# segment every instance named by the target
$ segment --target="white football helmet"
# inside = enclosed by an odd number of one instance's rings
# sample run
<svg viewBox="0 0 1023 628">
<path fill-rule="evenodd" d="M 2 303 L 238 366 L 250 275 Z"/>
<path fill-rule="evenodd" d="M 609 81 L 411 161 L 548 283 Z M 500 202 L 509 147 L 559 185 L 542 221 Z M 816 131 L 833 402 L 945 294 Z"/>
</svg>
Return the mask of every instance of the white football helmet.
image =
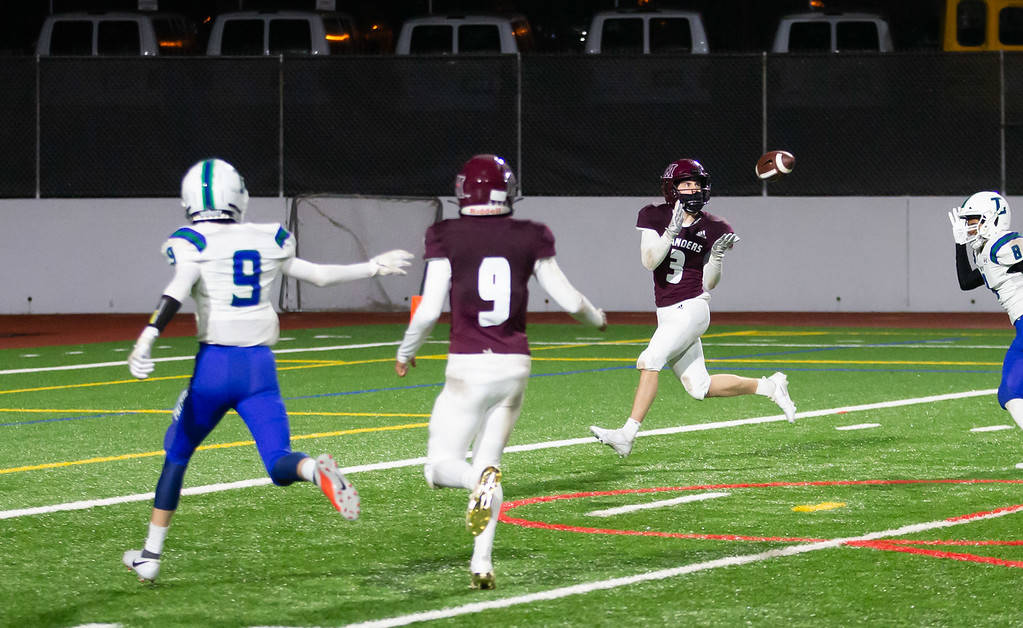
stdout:
<svg viewBox="0 0 1023 628">
<path fill-rule="evenodd" d="M 190 168 L 182 180 L 181 194 L 182 204 L 189 219 L 193 222 L 230 219 L 238 222 L 242 222 L 249 198 L 244 179 L 232 165 L 220 159 L 207 159 L 197 163 Z"/>
<path fill-rule="evenodd" d="M 965 222 L 972 218 L 976 218 L 980 221 L 975 225 L 967 225 L 967 243 L 978 249 L 996 233 L 1010 230 L 1011 211 L 1006 199 L 996 192 L 990 191 L 983 191 L 974 194 L 967 198 L 960 207 L 956 209 L 958 217 Z"/>
</svg>

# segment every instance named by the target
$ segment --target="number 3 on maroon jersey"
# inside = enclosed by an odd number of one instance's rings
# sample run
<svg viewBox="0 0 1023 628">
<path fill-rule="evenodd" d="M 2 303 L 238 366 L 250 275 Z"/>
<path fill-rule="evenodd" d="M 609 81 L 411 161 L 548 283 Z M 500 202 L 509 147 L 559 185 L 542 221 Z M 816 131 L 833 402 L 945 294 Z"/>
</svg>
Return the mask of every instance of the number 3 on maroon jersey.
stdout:
<svg viewBox="0 0 1023 628">
<path fill-rule="evenodd" d="M 667 283 L 677 284 L 681 281 L 683 273 L 685 261 L 685 256 L 683 251 L 678 249 L 671 249 L 670 256 L 669 267 L 671 271 L 666 278 Z"/>
</svg>

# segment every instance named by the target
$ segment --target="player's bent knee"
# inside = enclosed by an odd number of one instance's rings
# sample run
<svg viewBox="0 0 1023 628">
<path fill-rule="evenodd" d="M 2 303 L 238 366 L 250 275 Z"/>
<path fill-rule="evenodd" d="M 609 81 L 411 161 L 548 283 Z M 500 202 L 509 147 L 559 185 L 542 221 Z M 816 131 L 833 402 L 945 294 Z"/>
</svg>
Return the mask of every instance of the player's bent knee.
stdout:
<svg viewBox="0 0 1023 628">
<path fill-rule="evenodd" d="M 680 380 L 687 393 L 696 400 L 704 400 L 709 389 L 710 383 L 709 377 L 705 378 L 701 377 L 697 378 L 687 375 L 681 375 Z"/>
</svg>

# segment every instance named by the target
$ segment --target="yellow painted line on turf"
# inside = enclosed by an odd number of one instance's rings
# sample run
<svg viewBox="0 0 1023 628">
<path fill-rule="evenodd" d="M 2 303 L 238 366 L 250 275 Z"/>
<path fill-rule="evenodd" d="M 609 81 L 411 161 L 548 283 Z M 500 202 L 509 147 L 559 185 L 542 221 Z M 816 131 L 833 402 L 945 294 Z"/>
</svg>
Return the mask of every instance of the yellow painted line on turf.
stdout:
<svg viewBox="0 0 1023 628">
<path fill-rule="evenodd" d="M 71 408 L 0 408 L 0 413 L 80 413 L 103 414 L 170 414 L 173 410 L 161 409 L 135 409 L 131 410 L 119 409 L 93 409 Z M 423 413 L 393 413 L 371 412 L 339 412 L 321 411 L 288 411 L 288 416 L 341 416 L 364 417 L 398 417 L 413 418 L 420 417 L 427 418 L 431 414 Z"/>
<path fill-rule="evenodd" d="M 151 377 L 144 380 L 130 379 L 73 384 L 6 390 L 0 390 L 0 394 L 8 394 L 52 391 L 125 384 L 142 384 L 150 382 L 155 382 L 186 379 L 191 378 L 191 374 L 157 377 Z M 382 358 L 369 360 L 347 361 L 318 361 L 313 364 L 304 364 L 278 367 L 277 371 L 283 371 L 332 366 L 340 366 L 376 363 L 393 363 L 393 358 Z M 291 362 L 291 360 L 281 360 L 278 362 Z M 294 362 L 306 362 L 297 360 Z M 428 357 L 420 359 L 431 359 Z"/>
<path fill-rule="evenodd" d="M 24 413 L 28 414 L 37 413 L 79 413 L 102 414 L 166 414 L 171 412 L 171 410 L 160 410 L 138 409 L 129 410 L 123 409 L 94 409 L 72 408 L 0 408 L 0 413 Z"/>
<path fill-rule="evenodd" d="M 787 364 L 828 365 L 873 365 L 930 366 L 1002 366 L 1001 362 L 955 361 L 866 360 L 809 360 L 785 359 L 722 358 L 706 358 L 707 363 Z M 132 379 L 85 383 L 7 390 L 0 390 L 0 395 L 5 394 L 52 391 L 123 384 L 141 384 L 147 382 L 178 380 L 190 378 L 189 374 L 176 376 L 154 377 L 143 380 Z M 279 367 L 279 371 L 365 364 L 392 362 L 392 358 L 382 358 L 369 360 L 320 362 L 313 364 L 307 364 Z M 533 357 L 535 361 L 596 362 L 632 362 L 634 358 L 605 358 L 597 357 L 575 358 L 557 358 Z M 425 356 L 417 356 L 416 360 L 447 360 L 447 353 Z M 533 351 L 591 345 L 560 345 L 553 347 L 534 347 Z M 619 342 L 636 342 L 632 340 Z"/>
<path fill-rule="evenodd" d="M 812 505 L 801 505 L 792 507 L 792 510 L 796 512 L 813 512 L 825 510 L 831 510 L 844 507 L 848 504 L 842 502 L 823 502 L 823 503 Z"/>
<path fill-rule="evenodd" d="M 1002 362 L 949 361 L 912 361 L 890 360 L 810 360 L 776 359 L 723 358 L 706 358 L 707 362 L 741 363 L 790 364 L 821 364 L 840 365 L 844 364 L 867 365 L 899 365 L 922 366 L 1001 366 Z"/>
<path fill-rule="evenodd" d="M 61 468 L 83 465 L 160 456 L 164 455 L 164 450 L 91 458 L 82 460 L 57 462 L 0 469 L 0 474 L 7 474 L 19 472 Z M 390 426 L 384 426 L 297 435 L 292 435 L 291 440 L 302 440 L 359 434 L 375 432 L 381 432 L 423 428 L 428 426 L 427 422 Z M 256 445 L 253 440 L 222 443 L 198 446 L 197 450 L 202 451 L 250 446 Z"/>
</svg>

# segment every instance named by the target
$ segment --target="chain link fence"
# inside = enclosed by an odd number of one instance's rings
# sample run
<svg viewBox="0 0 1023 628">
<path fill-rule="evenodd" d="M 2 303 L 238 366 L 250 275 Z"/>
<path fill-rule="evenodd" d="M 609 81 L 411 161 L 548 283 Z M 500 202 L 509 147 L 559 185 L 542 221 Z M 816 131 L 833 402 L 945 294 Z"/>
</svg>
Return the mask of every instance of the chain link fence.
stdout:
<svg viewBox="0 0 1023 628">
<path fill-rule="evenodd" d="M 177 196 L 181 174 L 196 160 L 216 155 L 236 164 L 255 196 L 293 196 L 301 194 L 451 195 L 453 173 L 470 155 L 487 151 L 505 156 L 519 175 L 525 195 L 650 196 L 665 163 L 684 155 L 699 158 L 712 174 L 715 194 L 800 196 L 957 195 L 991 187 L 1013 195 L 1023 191 L 1023 53 L 900 53 L 896 54 L 612 56 L 555 55 L 438 57 L 128 58 L 7 58 L 1 59 L 0 124 L 0 197 L 120 197 Z M 766 149 L 782 148 L 797 154 L 797 174 L 766 186 L 752 176 L 756 156 Z"/>
</svg>

